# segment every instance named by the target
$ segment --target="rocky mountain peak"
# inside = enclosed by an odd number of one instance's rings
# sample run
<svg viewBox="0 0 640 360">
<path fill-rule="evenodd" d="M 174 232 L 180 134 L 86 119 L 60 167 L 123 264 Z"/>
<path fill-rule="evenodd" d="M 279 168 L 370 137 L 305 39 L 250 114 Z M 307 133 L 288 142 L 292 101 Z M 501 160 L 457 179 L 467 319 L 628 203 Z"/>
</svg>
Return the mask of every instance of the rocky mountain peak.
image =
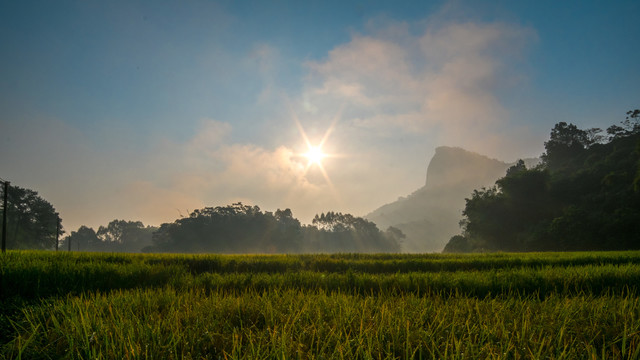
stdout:
<svg viewBox="0 0 640 360">
<path fill-rule="evenodd" d="M 435 149 L 435 153 L 428 166 L 425 186 L 429 189 L 433 189 L 441 187 L 463 187 L 470 190 L 484 186 L 491 186 L 499 177 L 504 175 L 509 164 L 499 160 L 491 159 L 486 156 L 457 147 L 442 146 Z"/>
<path fill-rule="evenodd" d="M 462 218 L 462 211 L 465 205 L 465 198 L 470 197 L 474 189 L 493 186 L 496 180 L 504 176 L 507 169 L 515 163 L 508 163 L 457 147 L 442 146 L 435 149 L 435 153 L 428 165 L 425 186 L 394 202 L 384 205 L 367 215 L 366 218 L 376 223 L 381 230 L 393 225 L 402 230 L 407 237 L 403 246 L 403 251 L 414 252 L 422 252 L 441 251 L 449 238 L 459 232 L 459 222 Z M 530 167 L 534 166 L 540 161 L 536 159 L 525 159 L 525 166 Z"/>
</svg>

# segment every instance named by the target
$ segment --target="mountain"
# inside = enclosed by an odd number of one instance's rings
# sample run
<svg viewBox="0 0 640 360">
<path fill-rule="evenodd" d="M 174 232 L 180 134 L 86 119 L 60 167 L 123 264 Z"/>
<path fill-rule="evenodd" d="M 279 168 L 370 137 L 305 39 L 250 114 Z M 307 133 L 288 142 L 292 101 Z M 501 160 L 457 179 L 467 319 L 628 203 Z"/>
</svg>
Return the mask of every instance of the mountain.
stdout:
<svg viewBox="0 0 640 360">
<path fill-rule="evenodd" d="M 411 194 L 396 201 L 382 206 L 365 216 L 369 220 L 375 222 L 381 230 L 393 225 L 403 231 L 407 237 L 403 244 L 403 252 L 428 252 L 441 251 L 452 236 L 460 232 L 459 222 L 462 218 L 462 213 L 465 203 L 465 198 L 470 197 L 474 189 L 493 186 L 496 180 L 505 175 L 506 171 L 514 163 L 507 163 L 456 147 L 437 147 L 428 167 L 425 185 Z M 525 163 L 528 168 L 536 165 L 540 159 L 526 159 Z"/>
</svg>

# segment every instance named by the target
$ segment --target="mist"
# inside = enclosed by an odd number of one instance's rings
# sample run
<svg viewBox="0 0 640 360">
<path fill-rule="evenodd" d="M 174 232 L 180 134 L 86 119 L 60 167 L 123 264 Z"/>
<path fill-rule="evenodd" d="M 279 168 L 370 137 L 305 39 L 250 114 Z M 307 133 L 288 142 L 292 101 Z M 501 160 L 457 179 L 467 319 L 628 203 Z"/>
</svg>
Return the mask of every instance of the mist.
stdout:
<svg viewBox="0 0 640 360">
<path fill-rule="evenodd" d="M 492 4 L 460 1 L 414 2 L 401 7 L 384 3 L 301 6 L 243 6 L 234 3 L 202 2 L 156 6 L 118 2 L 111 4 L 2 4 L 0 41 L 8 46 L 0 62 L 7 78 L 0 85 L 0 176 L 19 187 L 35 191 L 54 206 L 68 234 L 83 227 L 96 230 L 119 218 L 156 229 L 203 209 L 248 204 L 271 214 L 289 208 L 302 227 L 313 226 L 314 217 L 332 212 L 372 221 L 383 234 L 390 225 L 403 231 L 400 252 L 440 251 L 457 230 L 466 200 L 474 189 L 492 186 L 516 160 L 541 157 L 550 129 L 560 121 L 570 121 L 582 128 L 607 127 L 637 103 L 637 49 L 629 45 L 639 36 L 632 17 L 637 4 L 593 4 L 578 8 L 564 4 L 551 20 L 533 4 Z M 458 164 L 455 158 L 438 165 L 446 148 L 460 148 L 495 160 L 485 168 Z M 321 143 L 325 156 L 319 164 L 310 164 L 304 153 Z M 591 27 L 594 16 L 602 23 Z"/>
<path fill-rule="evenodd" d="M 457 147 L 438 147 L 427 168 L 425 185 L 391 203 L 384 205 L 368 214 L 366 218 L 382 227 L 393 226 L 401 230 L 407 237 L 403 243 L 403 252 L 440 252 L 452 236 L 460 232 L 459 224 L 465 204 L 465 198 L 469 198 L 474 190 L 493 186 L 496 180 L 504 176 L 508 168 L 514 164 L 501 161 Z M 525 159 L 527 166 L 532 167 L 540 163 L 538 158 Z"/>
</svg>

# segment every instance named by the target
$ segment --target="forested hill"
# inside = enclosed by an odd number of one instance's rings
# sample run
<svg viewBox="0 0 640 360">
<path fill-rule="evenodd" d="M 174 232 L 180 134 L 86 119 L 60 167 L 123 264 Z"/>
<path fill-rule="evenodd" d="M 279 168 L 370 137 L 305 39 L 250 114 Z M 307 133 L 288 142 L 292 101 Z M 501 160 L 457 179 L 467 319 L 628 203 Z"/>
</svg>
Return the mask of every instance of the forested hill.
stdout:
<svg viewBox="0 0 640 360">
<path fill-rule="evenodd" d="M 459 221 L 465 204 L 465 200 L 474 189 L 493 185 L 497 179 L 504 175 L 511 164 L 460 148 L 442 146 L 435 149 L 435 153 L 428 165 L 425 185 L 408 196 L 400 198 L 396 201 L 382 206 L 368 214 L 366 218 L 374 222 L 381 228 L 392 226 L 401 230 L 406 236 L 402 245 L 403 252 L 428 252 L 441 251 L 453 235 L 459 232 Z M 540 159 L 528 159 L 524 161 L 529 167 L 539 163 Z"/>
<path fill-rule="evenodd" d="M 622 124 L 609 127 L 605 133 L 598 129 L 581 130 L 574 125 L 562 122 L 555 125 L 547 142 L 540 166 L 528 170 L 524 163 L 519 163 L 508 169 L 506 176 L 498 180 L 493 188 L 474 190 L 465 204 L 462 234 L 452 237 L 445 248 L 445 252 L 496 251 L 551 251 L 640 249 L 640 122 L 640 110 L 627 112 L 628 117 Z"/>
</svg>

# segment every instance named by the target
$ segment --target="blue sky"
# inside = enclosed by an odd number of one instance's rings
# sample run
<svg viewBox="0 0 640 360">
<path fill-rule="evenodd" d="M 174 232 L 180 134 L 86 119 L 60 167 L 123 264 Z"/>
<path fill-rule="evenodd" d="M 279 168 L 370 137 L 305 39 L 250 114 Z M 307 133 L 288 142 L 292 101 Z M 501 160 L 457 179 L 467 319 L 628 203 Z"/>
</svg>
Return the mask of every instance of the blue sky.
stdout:
<svg viewBox="0 0 640 360">
<path fill-rule="evenodd" d="M 269 210 L 288 207 L 305 222 L 317 212 L 331 210 L 363 214 L 423 186 L 427 162 L 438 145 L 459 146 L 507 161 L 540 155 L 552 125 L 563 120 L 585 127 L 604 127 L 623 120 L 625 111 L 640 107 L 638 1 L 425 1 L 405 2 L 189 1 L 135 2 L 127 1 L 24 1 L 0 3 L 0 70 L 0 177 L 38 191 L 60 211 L 66 228 L 71 231 L 83 224 L 98 226 L 118 217 L 153 224 L 170 221 L 192 209 L 244 201 Z M 295 118 L 315 145 L 332 128 L 323 148 L 328 153 L 341 155 L 323 160 L 324 173 L 298 155 L 307 150 Z"/>
</svg>

